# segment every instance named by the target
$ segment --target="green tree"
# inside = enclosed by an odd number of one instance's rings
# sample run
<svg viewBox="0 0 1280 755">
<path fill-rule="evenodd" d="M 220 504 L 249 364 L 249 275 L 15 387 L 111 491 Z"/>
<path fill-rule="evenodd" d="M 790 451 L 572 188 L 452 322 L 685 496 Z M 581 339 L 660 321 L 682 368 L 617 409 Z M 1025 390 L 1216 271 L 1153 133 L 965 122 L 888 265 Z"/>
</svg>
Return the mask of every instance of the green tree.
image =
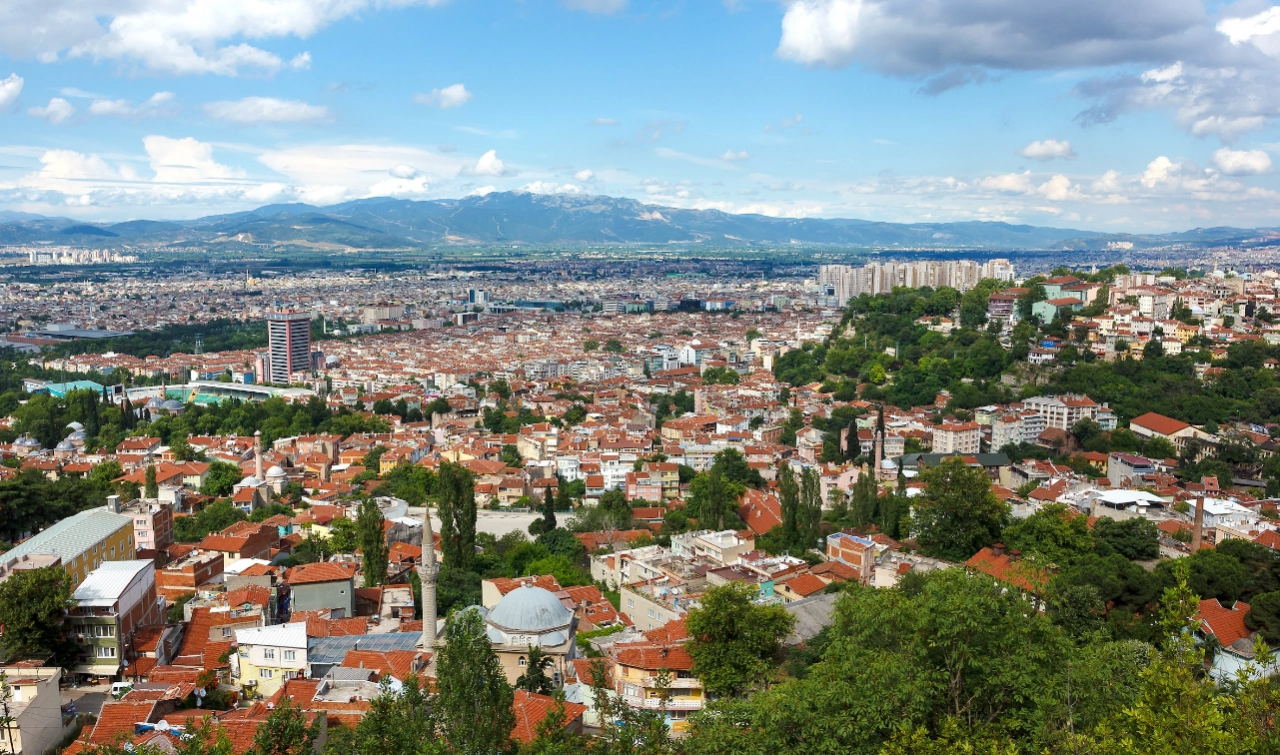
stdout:
<svg viewBox="0 0 1280 755">
<path fill-rule="evenodd" d="M 158 497 L 159 491 L 157 482 L 156 471 L 154 465 L 148 465 L 145 474 L 145 485 L 144 494 L 146 498 L 154 499 Z"/>
<path fill-rule="evenodd" d="M 609 338 L 606 342 L 603 348 L 604 352 L 619 354 L 625 350 L 621 342 L 615 338 Z"/>
<path fill-rule="evenodd" d="M 913 522 L 917 532 L 917 540 L 926 555 L 954 561 L 964 561 L 983 548 L 998 541 L 1009 516 L 1009 506 L 998 500 L 992 492 L 989 478 L 982 468 L 970 468 L 959 458 L 949 458 L 922 471 L 920 478 L 926 485 L 926 491 L 914 508 Z"/>
<path fill-rule="evenodd" d="M 308 714 L 292 704 L 291 698 L 286 696 L 281 698 L 265 721 L 259 726 L 247 755 L 313 755 L 316 742 L 322 735 L 324 723 L 324 713 Z"/>
<path fill-rule="evenodd" d="M 555 686 L 547 672 L 553 667 L 553 658 L 545 654 L 540 646 L 529 645 L 526 657 L 525 671 L 516 681 L 515 688 L 525 690 L 531 693 L 550 695 L 555 691 Z"/>
<path fill-rule="evenodd" d="M 1123 520 L 1116 520 L 1106 517 L 1098 518 L 1092 530 L 1099 552 L 1103 554 L 1115 552 L 1131 560 L 1153 560 L 1159 557 L 1159 534 L 1154 522 L 1141 518 L 1134 518 Z"/>
<path fill-rule="evenodd" d="M 239 466 L 215 460 L 210 463 L 205 480 L 199 491 L 203 494 L 220 498 L 231 495 L 234 487 L 244 477 Z"/>
<path fill-rule="evenodd" d="M 720 696 L 739 696 L 764 684 L 780 660 L 781 643 L 793 629 L 795 618 L 779 605 L 757 605 L 754 601 L 758 593 L 758 587 L 739 582 L 732 582 L 707 590 L 698 607 L 690 609 L 685 621 L 690 638 L 687 649 L 694 659 L 694 671 L 710 693 Z"/>
<path fill-rule="evenodd" d="M 330 522 L 327 538 L 328 545 L 334 553 L 353 554 L 360 545 L 359 533 L 356 523 L 345 517 L 337 517 Z"/>
<path fill-rule="evenodd" d="M 1016 521 L 1004 529 L 1001 539 L 1008 548 L 1021 550 L 1026 554 L 1036 554 L 1048 563 L 1064 565 L 1093 550 L 1094 542 L 1087 523 L 1087 517 L 1071 513 L 1064 504 L 1048 504 L 1030 516 Z"/>
<path fill-rule="evenodd" d="M 356 537 L 362 556 L 363 583 L 365 587 L 373 587 L 381 585 L 386 581 L 388 568 L 389 550 L 384 529 L 384 518 L 374 498 L 367 498 L 360 504 L 355 525 Z"/>
<path fill-rule="evenodd" d="M 792 465 L 786 460 L 779 463 L 778 478 L 778 493 L 782 523 L 781 524 L 781 537 L 784 547 L 792 547 L 800 541 L 799 518 L 800 493 Z"/>
<path fill-rule="evenodd" d="M 76 647 L 66 637 L 63 622 L 65 615 L 75 604 L 72 587 L 68 575 L 62 567 L 54 566 L 27 570 L 16 570 L 0 584 L 0 626 L 4 630 L 0 637 L 0 645 L 10 659 L 51 655 L 61 664 L 71 663 L 76 653 Z"/>
<path fill-rule="evenodd" d="M 436 748 L 426 749 L 437 741 L 437 717 L 429 695 L 422 682 L 417 676 L 409 676 L 399 691 L 392 691 L 389 681 L 382 688 L 379 695 L 370 702 L 370 709 L 356 727 L 355 735 L 346 748 L 331 750 L 333 755 L 423 755 L 424 749 L 432 753 Z"/>
<path fill-rule="evenodd" d="M 440 723 L 440 730 L 453 752 L 462 755 L 501 752 L 507 748 L 515 721 L 512 709 L 513 693 L 502 667 L 487 636 L 483 618 L 477 610 L 464 610 L 451 615 L 446 622 L 444 642 L 437 650 L 437 691 L 435 706 Z"/>
<path fill-rule="evenodd" d="M 440 465 L 437 481 L 437 492 L 439 500 L 438 513 L 441 523 L 443 561 L 459 571 L 470 571 L 475 555 L 475 544 L 476 508 L 474 489 L 474 477 L 471 472 L 459 464 L 445 462 Z"/>
</svg>

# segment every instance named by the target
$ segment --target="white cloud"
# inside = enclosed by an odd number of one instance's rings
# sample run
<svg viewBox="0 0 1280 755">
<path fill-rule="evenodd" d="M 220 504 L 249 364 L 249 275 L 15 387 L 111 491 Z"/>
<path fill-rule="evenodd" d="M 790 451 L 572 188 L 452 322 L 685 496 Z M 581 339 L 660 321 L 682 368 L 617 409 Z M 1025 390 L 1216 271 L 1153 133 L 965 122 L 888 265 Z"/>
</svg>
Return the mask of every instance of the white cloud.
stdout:
<svg viewBox="0 0 1280 755">
<path fill-rule="evenodd" d="M 523 185 L 519 190 L 537 194 L 563 194 L 570 193 L 575 194 L 582 192 L 582 188 L 570 183 L 561 184 L 550 182 L 544 182 L 540 180 Z"/>
<path fill-rule="evenodd" d="M 1052 201 L 1064 201 L 1070 199 L 1079 199 L 1082 195 L 1078 189 L 1066 175 L 1057 174 L 1037 187 L 1037 193 Z"/>
<path fill-rule="evenodd" d="M 750 158 L 750 154 L 745 151 L 736 151 L 730 149 L 721 155 L 721 159 L 727 161 L 742 161 Z"/>
<path fill-rule="evenodd" d="M 490 185 L 475 188 L 468 192 L 467 196 L 486 196 L 497 191 L 497 187 Z"/>
<path fill-rule="evenodd" d="M 258 157 L 260 163 L 288 179 L 292 184 L 323 198 L 329 203 L 368 196 L 422 193 L 434 180 L 457 177 L 466 163 L 456 156 L 447 156 L 415 147 L 365 144 L 308 144 L 267 151 Z M 410 179 L 406 177 L 409 171 L 415 171 Z"/>
<path fill-rule="evenodd" d="M 48 62 L 65 57 L 89 57 L 97 60 L 132 61 L 145 68 L 168 73 L 234 75 L 246 70 L 270 74 L 285 68 L 304 69 L 310 62 L 306 52 L 287 62 L 274 53 L 241 41 L 290 37 L 307 38 L 333 22 L 375 8 L 441 4 L 444 0 L 155 0 L 43 0 L 39 2 L 0 2 L 0 53 L 12 57 L 32 57 Z"/>
<path fill-rule="evenodd" d="M 430 93 L 416 95 L 413 100 L 420 104 L 437 107 L 444 109 L 459 107 L 472 99 L 473 95 L 461 82 L 442 88 L 433 89 Z"/>
<path fill-rule="evenodd" d="M 592 180 L 594 174 L 592 170 L 588 169 L 584 169 L 576 172 L 574 175 L 575 179 L 581 182 L 586 182 Z"/>
<path fill-rule="evenodd" d="M 389 173 L 393 178 L 402 179 L 411 179 L 418 176 L 418 171 L 410 165 L 401 163 L 390 169 Z"/>
<path fill-rule="evenodd" d="M 1021 173 L 1012 173 L 981 178 L 974 183 L 980 188 L 1001 193 L 1020 194 L 1026 194 L 1032 191 L 1031 171 L 1025 171 Z"/>
<path fill-rule="evenodd" d="M 592 121 L 592 125 L 597 126 L 614 126 L 619 125 L 619 121 L 613 118 L 599 117 L 601 118 L 596 118 Z"/>
<path fill-rule="evenodd" d="M 51 99 L 47 106 L 30 108 L 27 112 L 31 116 L 45 119 L 51 124 L 61 124 L 70 118 L 76 111 L 74 106 L 64 99 L 55 97 Z"/>
<path fill-rule="evenodd" d="M 1280 52 L 1280 7 L 1274 7 L 1250 17 L 1224 19 L 1217 24 L 1216 29 L 1227 37 L 1234 46 L 1251 42 L 1269 55 L 1277 56 Z"/>
<path fill-rule="evenodd" d="M 146 101 L 136 106 L 129 100 L 125 99 L 112 100 L 106 99 L 96 99 L 90 104 L 88 111 L 91 115 L 130 118 L 150 117 L 161 114 L 164 110 L 163 106 L 173 100 L 175 96 L 172 92 L 162 91 L 156 93 Z"/>
<path fill-rule="evenodd" d="M 177 139 L 156 135 L 144 137 L 144 147 L 150 159 L 150 166 L 155 174 L 155 182 L 184 184 L 243 177 L 243 171 L 217 163 L 213 158 L 212 145 L 201 142 L 191 137 Z"/>
<path fill-rule="evenodd" d="M 78 180 L 87 179 L 112 179 L 120 177 L 118 171 L 114 170 L 98 155 L 88 155 L 68 150 L 49 150 L 39 158 L 43 166 L 39 174 L 42 178 Z"/>
<path fill-rule="evenodd" d="M 1069 160 L 1074 160 L 1076 156 L 1069 141 L 1063 140 L 1048 139 L 1031 142 L 1019 150 L 1018 154 L 1025 158 L 1041 161 L 1046 161 L 1058 158 Z"/>
<path fill-rule="evenodd" d="M 240 100 L 211 102 L 205 105 L 204 110 L 207 116 L 217 119 L 242 124 L 315 122 L 327 119 L 330 115 L 327 107 L 311 105 L 301 101 L 285 100 L 268 97 L 248 97 Z"/>
<path fill-rule="evenodd" d="M 309 52 L 303 52 L 293 57 L 288 63 L 290 70 L 299 71 L 310 70 L 312 59 Z"/>
<path fill-rule="evenodd" d="M 502 176 L 508 174 L 507 168 L 501 160 L 496 156 L 496 150 L 490 150 L 479 158 L 475 165 L 462 171 L 467 175 L 484 176 Z"/>
<path fill-rule="evenodd" d="M 1159 156 L 1148 164 L 1140 179 L 1143 186 L 1153 188 L 1169 179 L 1171 175 L 1175 173 L 1180 169 L 1180 165 L 1173 163 L 1167 156 Z"/>
<path fill-rule="evenodd" d="M 675 159 L 707 167 L 722 169 L 740 170 L 740 168 L 730 163 L 723 157 L 712 158 L 704 157 L 683 152 L 664 147 L 654 149 L 655 154 L 662 158 Z"/>
<path fill-rule="evenodd" d="M 21 94 L 23 88 L 24 82 L 23 78 L 14 73 L 4 79 L 0 79 L 0 112 L 7 112 L 16 104 Z"/>
<path fill-rule="evenodd" d="M 574 10 L 579 10 L 594 14 L 609 15 L 623 10 L 627 5 L 627 0 L 563 0 L 565 7 Z"/>
<path fill-rule="evenodd" d="M 1237 176 L 1242 175 L 1258 175 L 1270 172 L 1272 165 L 1271 159 L 1267 152 L 1260 150 L 1244 150 L 1238 151 L 1227 148 L 1222 148 L 1215 151 L 1212 156 L 1212 161 L 1218 170 L 1227 175 Z"/>
<path fill-rule="evenodd" d="M 800 124 L 803 120 L 802 114 L 797 114 L 793 117 L 782 118 L 777 124 L 769 124 L 764 127 L 764 132 L 770 132 L 790 129 Z"/>
</svg>

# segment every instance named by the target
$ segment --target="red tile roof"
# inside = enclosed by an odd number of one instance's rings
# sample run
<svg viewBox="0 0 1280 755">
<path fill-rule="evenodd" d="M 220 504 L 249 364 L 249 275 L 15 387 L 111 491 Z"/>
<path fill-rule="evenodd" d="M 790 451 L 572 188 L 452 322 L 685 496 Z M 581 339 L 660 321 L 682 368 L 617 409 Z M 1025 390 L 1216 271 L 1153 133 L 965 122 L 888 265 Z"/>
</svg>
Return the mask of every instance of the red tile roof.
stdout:
<svg viewBox="0 0 1280 755">
<path fill-rule="evenodd" d="M 292 585 L 309 584 L 347 580 L 352 578 L 354 571 L 332 562 L 318 562 L 320 563 L 305 564 L 289 568 L 285 575 L 285 581 Z"/>
<path fill-rule="evenodd" d="M 1208 633 L 1213 634 L 1223 647 L 1227 647 L 1237 640 L 1250 636 L 1252 632 L 1245 626 L 1245 618 L 1250 609 L 1250 605 L 1239 600 L 1230 608 L 1223 607 L 1218 599 L 1200 600 L 1197 618 Z"/>
<path fill-rule="evenodd" d="M 968 560 L 966 566 L 991 576 L 1000 581 L 1036 594 L 1042 594 L 1049 580 L 1049 575 L 1024 561 L 1015 561 L 1007 551 L 997 556 L 991 547 L 983 549 Z"/>
<path fill-rule="evenodd" d="M 820 592 L 826 588 L 826 582 L 810 573 L 804 573 L 791 578 L 784 583 L 790 591 L 794 592 L 802 596 L 807 597 Z"/>
<path fill-rule="evenodd" d="M 550 696 L 532 693 L 525 690 L 516 690 L 513 705 L 516 723 L 511 735 L 514 740 L 523 744 L 531 742 L 536 738 L 538 726 L 555 708 L 556 700 Z M 566 726 L 572 728 L 580 728 L 580 721 L 588 706 L 570 702 L 563 702 Z"/>
<path fill-rule="evenodd" d="M 615 646 L 617 662 L 621 665 L 639 669 L 652 670 L 666 669 L 672 671 L 690 671 L 693 667 L 693 658 L 680 644 L 660 643 L 628 643 Z"/>
<path fill-rule="evenodd" d="M 1149 412 L 1131 420 L 1130 426 L 1137 425 L 1162 435 L 1171 435 L 1189 427 L 1187 423 L 1152 412 Z"/>
</svg>

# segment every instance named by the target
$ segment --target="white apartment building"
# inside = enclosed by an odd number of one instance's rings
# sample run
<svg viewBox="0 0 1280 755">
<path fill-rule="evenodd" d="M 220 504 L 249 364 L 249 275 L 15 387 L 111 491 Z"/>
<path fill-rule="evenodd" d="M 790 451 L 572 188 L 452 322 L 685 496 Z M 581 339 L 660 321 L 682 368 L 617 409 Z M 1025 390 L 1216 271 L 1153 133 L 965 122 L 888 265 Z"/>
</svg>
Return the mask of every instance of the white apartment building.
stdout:
<svg viewBox="0 0 1280 755">
<path fill-rule="evenodd" d="M 933 442 L 932 449 L 934 453 L 946 453 L 975 454 L 980 452 L 981 428 L 976 422 L 965 422 L 963 423 L 946 423 L 933 427 Z"/>
</svg>

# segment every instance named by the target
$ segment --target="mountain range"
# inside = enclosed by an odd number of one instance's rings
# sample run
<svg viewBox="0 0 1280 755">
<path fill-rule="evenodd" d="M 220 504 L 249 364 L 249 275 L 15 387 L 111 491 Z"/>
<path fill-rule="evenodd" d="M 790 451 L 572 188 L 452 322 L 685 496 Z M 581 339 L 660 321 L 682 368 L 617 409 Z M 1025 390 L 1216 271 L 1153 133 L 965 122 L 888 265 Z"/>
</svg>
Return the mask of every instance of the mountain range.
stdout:
<svg viewBox="0 0 1280 755">
<path fill-rule="evenodd" d="M 335 250 L 374 250 L 506 245 L 549 246 L 604 246 L 743 247 L 814 246 L 901 249 L 1069 250 L 1270 245 L 1280 241 L 1280 228 L 1244 229 L 1221 227 L 1151 235 L 1116 234 L 995 222 L 893 223 L 851 219 L 794 219 L 666 207 L 606 196 L 533 194 L 526 192 L 499 192 L 457 199 L 416 201 L 390 198 L 365 199 L 324 207 L 301 204 L 274 204 L 243 212 L 182 221 L 135 220 L 103 224 L 0 210 L 0 245 L 46 244 L 97 247 L 140 246 Z"/>
</svg>

